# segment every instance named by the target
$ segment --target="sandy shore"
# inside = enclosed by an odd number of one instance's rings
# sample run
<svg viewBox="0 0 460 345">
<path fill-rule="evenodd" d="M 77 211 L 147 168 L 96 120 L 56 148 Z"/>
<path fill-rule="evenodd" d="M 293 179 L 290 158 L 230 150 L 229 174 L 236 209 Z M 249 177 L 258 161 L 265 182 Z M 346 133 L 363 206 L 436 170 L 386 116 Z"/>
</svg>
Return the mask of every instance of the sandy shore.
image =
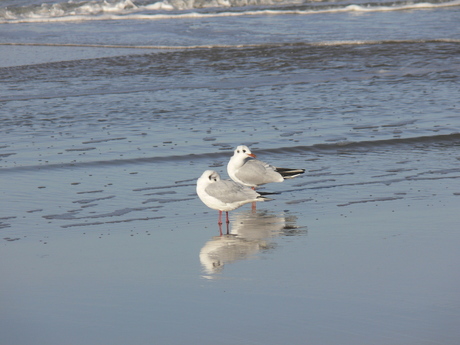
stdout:
<svg viewBox="0 0 460 345">
<path fill-rule="evenodd" d="M 2 345 L 200 344 L 327 345 L 457 345 L 460 336 L 459 281 L 460 167 L 458 123 L 457 43 L 431 38 L 444 36 L 447 10 L 414 10 L 352 16 L 346 13 L 301 16 L 296 14 L 176 19 L 172 21 L 98 21 L 68 24 L 34 24 L 33 39 L 37 42 L 137 42 L 154 45 L 157 36 L 170 45 L 186 41 L 196 45 L 239 41 L 258 43 L 256 47 L 231 46 L 148 54 L 149 50 L 84 47 L 0 46 L 2 81 L 0 128 L 0 334 Z M 292 180 L 266 186 L 261 190 L 274 193 L 272 201 L 260 203 L 255 213 L 248 205 L 232 212 L 230 228 L 220 236 L 216 212 L 203 205 L 195 194 L 195 180 L 207 169 L 216 169 L 223 177 L 234 146 L 247 143 L 259 158 L 280 167 L 306 168 L 306 173 Z M 11 40 L 28 27 L 6 23 Z M 290 46 L 272 44 L 274 38 L 290 40 Z M 357 44 L 338 44 L 344 38 Z M 405 17 L 411 26 L 399 26 Z M 310 41 L 328 44 L 309 45 Z"/>
<path fill-rule="evenodd" d="M 206 162 L 197 162 L 188 172 L 175 170 L 174 163 L 163 165 L 164 180 L 157 184 L 147 179 L 153 168 L 149 165 L 71 168 L 2 172 L 2 181 L 10 181 L 9 192 L 2 195 L 2 238 L 0 256 L 2 303 L 2 337 L 7 343 L 28 344 L 59 344 L 70 338 L 73 344 L 132 343 L 141 344 L 155 339 L 157 343 L 244 344 L 261 341 L 265 344 L 300 343 L 309 338 L 311 344 L 385 344 L 432 343 L 454 344 L 458 334 L 455 323 L 457 312 L 450 307 L 458 298 L 459 281 L 455 273 L 458 260 L 458 194 L 451 189 L 452 178 L 422 179 L 396 183 L 348 186 L 312 171 L 302 177 L 270 188 L 281 192 L 273 201 L 260 204 L 257 213 L 252 213 L 249 205 L 231 213 L 230 236 L 218 236 L 217 213 L 206 208 L 194 194 L 194 181 L 189 179 Z M 168 169 L 175 171 L 174 176 L 165 174 Z"/>
</svg>

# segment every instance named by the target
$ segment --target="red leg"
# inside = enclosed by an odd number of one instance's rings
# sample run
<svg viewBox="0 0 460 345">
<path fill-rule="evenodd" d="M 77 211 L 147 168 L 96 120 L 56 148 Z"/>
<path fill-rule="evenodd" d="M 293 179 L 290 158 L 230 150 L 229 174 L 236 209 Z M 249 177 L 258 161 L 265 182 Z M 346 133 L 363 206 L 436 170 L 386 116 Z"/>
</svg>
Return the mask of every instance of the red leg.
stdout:
<svg viewBox="0 0 460 345">
<path fill-rule="evenodd" d="M 252 211 L 253 213 L 256 212 L 256 202 L 252 202 Z M 250 187 L 254 190 L 255 190 L 255 187 Z"/>
<path fill-rule="evenodd" d="M 226 215 L 226 223 L 229 224 L 229 214 L 227 210 Z"/>
<path fill-rule="evenodd" d="M 219 214 L 218 223 L 220 226 L 222 223 L 222 211 L 219 210 Z"/>
</svg>

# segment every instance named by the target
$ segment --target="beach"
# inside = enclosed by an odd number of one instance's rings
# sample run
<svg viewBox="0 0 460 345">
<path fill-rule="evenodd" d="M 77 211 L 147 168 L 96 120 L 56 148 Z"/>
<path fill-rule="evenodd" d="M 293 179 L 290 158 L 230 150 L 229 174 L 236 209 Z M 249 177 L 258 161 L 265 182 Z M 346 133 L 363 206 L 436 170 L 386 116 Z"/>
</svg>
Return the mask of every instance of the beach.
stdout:
<svg viewBox="0 0 460 345">
<path fill-rule="evenodd" d="M 0 129 L 0 275 L 0 333 L 4 344 L 265 344 L 457 344 L 459 337 L 459 253 L 460 152 L 458 84 L 460 76 L 459 2 L 371 3 L 286 2 L 278 3 L 116 1 L 83 3 L 43 3 L 32 0 L 0 4 Z M 230 224 L 217 225 L 218 212 L 205 206 L 196 195 L 196 181 L 205 170 L 216 170 L 224 179 L 229 178 L 226 167 L 236 145 L 246 144 L 259 159 L 279 167 L 306 169 L 304 175 L 257 188 L 273 200 L 258 203 L 255 210 L 248 204 L 230 212 Z"/>
</svg>

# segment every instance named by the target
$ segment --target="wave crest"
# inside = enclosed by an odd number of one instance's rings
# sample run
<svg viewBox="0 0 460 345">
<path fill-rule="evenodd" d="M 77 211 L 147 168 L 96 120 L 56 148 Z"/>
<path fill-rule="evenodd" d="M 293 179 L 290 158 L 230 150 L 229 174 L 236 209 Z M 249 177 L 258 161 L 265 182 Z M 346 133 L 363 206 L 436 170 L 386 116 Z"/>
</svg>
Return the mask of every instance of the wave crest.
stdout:
<svg viewBox="0 0 460 345">
<path fill-rule="evenodd" d="M 104 0 L 102 1 L 94 1 L 72 2 L 72 1 L 60 3 L 44 3 L 40 5 L 34 5 L 18 7 L 6 7 L 0 10 L 0 18 L 9 20 L 28 19 L 26 18 L 34 19 L 60 17 L 68 17 L 85 15 L 90 16 L 98 15 L 108 13 L 128 13 L 139 8 L 130 0 L 126 0 L 110 1 Z"/>
<path fill-rule="evenodd" d="M 18 7 L 10 7 L 0 8 L 0 23 L 56 22 L 99 20 L 151 20 L 193 17 L 235 16 L 254 15 L 280 15 L 284 14 L 307 15 L 321 13 L 359 12 L 374 12 L 423 9 L 432 8 L 460 6 L 460 0 L 448 0 L 439 2 L 435 0 L 415 2 L 410 1 L 383 3 L 379 2 L 363 4 L 337 3 L 330 3 L 326 5 L 320 1 L 284 0 L 173 0 L 147 1 L 139 5 L 133 0 L 95 0 L 97 1 L 66 2 Z M 204 13 L 198 10 L 215 8 L 214 12 L 207 9 Z M 222 11 L 230 8 L 239 8 L 237 10 Z"/>
</svg>

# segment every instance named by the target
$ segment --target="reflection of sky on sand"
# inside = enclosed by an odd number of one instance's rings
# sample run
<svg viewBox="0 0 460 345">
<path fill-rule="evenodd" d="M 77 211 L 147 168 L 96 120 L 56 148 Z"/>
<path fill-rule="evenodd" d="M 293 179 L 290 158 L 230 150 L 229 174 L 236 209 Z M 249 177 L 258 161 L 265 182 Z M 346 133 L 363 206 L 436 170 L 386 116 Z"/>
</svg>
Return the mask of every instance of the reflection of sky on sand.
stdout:
<svg viewBox="0 0 460 345">
<path fill-rule="evenodd" d="M 205 274 L 207 274 L 206 278 L 213 278 L 212 274 L 220 273 L 225 265 L 234 261 L 247 259 L 252 257 L 261 251 L 273 248 L 275 244 L 269 240 L 280 235 L 305 234 L 305 229 L 300 230 L 296 225 L 296 217 L 291 215 L 287 216 L 283 213 L 277 214 L 265 211 L 260 211 L 254 212 L 249 210 L 241 212 L 235 212 L 230 229 L 227 228 L 227 233 L 220 236 L 215 236 L 206 243 L 201 250 L 199 256 Z"/>
</svg>

